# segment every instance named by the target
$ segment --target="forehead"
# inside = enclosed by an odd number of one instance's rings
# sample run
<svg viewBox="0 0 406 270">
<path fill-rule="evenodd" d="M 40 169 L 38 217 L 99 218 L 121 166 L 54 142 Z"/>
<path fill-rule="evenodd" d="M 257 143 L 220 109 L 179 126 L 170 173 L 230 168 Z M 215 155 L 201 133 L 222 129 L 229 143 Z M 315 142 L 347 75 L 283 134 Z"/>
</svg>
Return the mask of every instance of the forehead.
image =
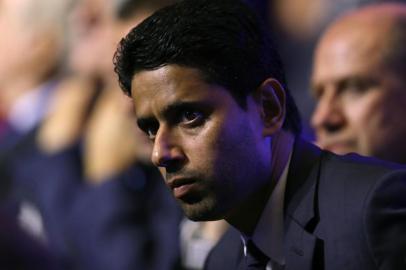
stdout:
<svg viewBox="0 0 406 270">
<path fill-rule="evenodd" d="M 158 114 L 168 106 L 178 102 L 194 102 L 206 99 L 216 94 L 218 89 L 222 89 L 223 92 L 227 92 L 224 88 L 215 85 L 209 84 L 204 80 L 200 71 L 196 69 L 187 67 L 183 67 L 175 65 L 168 65 L 155 70 L 145 71 L 140 72 L 134 75 L 132 82 L 132 88 L 131 90 L 137 116 L 148 114 Z"/>
<path fill-rule="evenodd" d="M 351 76 L 376 75 L 383 67 L 382 57 L 386 46 L 382 32 L 378 30 L 371 24 L 365 25 L 348 25 L 335 28 L 326 33 L 317 46 L 315 53 L 313 72 L 313 81 L 325 81 L 338 79 Z"/>
</svg>

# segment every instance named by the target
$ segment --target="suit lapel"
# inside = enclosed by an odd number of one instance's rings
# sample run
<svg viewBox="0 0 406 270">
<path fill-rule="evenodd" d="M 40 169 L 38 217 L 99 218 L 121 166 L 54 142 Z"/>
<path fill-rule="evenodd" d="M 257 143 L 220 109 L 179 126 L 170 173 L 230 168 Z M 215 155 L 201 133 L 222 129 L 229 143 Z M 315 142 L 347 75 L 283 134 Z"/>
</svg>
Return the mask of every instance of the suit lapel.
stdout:
<svg viewBox="0 0 406 270">
<path fill-rule="evenodd" d="M 285 244 L 286 270 L 302 270 L 313 269 L 313 260 L 316 243 L 317 238 L 312 234 L 319 220 L 317 203 L 317 195 L 319 166 L 321 151 L 316 147 L 297 138 L 295 144 L 289 171 L 285 196 Z"/>
</svg>

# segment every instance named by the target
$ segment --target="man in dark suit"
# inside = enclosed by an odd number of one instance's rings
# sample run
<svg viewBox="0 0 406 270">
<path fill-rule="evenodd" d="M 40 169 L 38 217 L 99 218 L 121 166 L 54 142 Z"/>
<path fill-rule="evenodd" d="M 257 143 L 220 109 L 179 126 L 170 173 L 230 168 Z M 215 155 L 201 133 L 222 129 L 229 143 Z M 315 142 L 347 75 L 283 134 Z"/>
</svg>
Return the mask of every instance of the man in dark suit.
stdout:
<svg viewBox="0 0 406 270">
<path fill-rule="evenodd" d="M 138 125 L 149 137 L 153 146 L 152 160 L 160 169 L 168 186 L 188 217 L 195 221 L 224 219 L 235 228 L 229 231 L 214 249 L 206 264 L 207 269 L 402 269 L 406 267 L 406 170 L 399 165 L 354 156 L 342 157 L 321 150 L 300 138 L 300 121 L 296 107 L 287 89 L 279 57 L 271 42 L 271 38 L 256 16 L 246 5 L 234 0 L 187 0 L 156 12 L 135 28 L 122 40 L 115 56 L 115 64 L 121 86 L 125 93 L 133 98 Z"/>
</svg>

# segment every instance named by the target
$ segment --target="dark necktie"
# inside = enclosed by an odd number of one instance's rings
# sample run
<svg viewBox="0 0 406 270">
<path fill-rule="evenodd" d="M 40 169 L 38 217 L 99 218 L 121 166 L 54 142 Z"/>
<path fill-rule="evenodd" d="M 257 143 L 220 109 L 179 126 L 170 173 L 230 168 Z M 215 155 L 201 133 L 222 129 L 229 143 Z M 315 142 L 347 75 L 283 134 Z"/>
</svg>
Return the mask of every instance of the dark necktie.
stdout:
<svg viewBox="0 0 406 270">
<path fill-rule="evenodd" d="M 253 240 L 248 240 L 246 244 L 246 257 L 245 255 L 246 263 L 246 269 L 249 270 L 265 270 L 269 259 L 252 241 Z"/>
</svg>

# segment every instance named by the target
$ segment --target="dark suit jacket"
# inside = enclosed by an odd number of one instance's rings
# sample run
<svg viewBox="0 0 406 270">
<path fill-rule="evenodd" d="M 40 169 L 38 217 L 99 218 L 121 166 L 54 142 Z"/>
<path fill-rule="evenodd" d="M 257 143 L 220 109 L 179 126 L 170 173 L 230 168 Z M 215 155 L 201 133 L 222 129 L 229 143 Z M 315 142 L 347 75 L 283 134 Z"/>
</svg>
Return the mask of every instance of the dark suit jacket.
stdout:
<svg viewBox="0 0 406 270">
<path fill-rule="evenodd" d="M 316 147 L 298 139 L 295 144 L 288 176 L 285 198 L 285 249 L 286 270 L 306 270 L 315 269 L 338 270 L 368 270 L 372 269 L 389 270 L 406 269 L 406 169 L 402 166 L 356 155 L 339 156 L 321 150 Z M 207 259 L 205 269 L 238 269 L 243 255 L 239 233 L 231 228 L 219 242 Z"/>
</svg>

